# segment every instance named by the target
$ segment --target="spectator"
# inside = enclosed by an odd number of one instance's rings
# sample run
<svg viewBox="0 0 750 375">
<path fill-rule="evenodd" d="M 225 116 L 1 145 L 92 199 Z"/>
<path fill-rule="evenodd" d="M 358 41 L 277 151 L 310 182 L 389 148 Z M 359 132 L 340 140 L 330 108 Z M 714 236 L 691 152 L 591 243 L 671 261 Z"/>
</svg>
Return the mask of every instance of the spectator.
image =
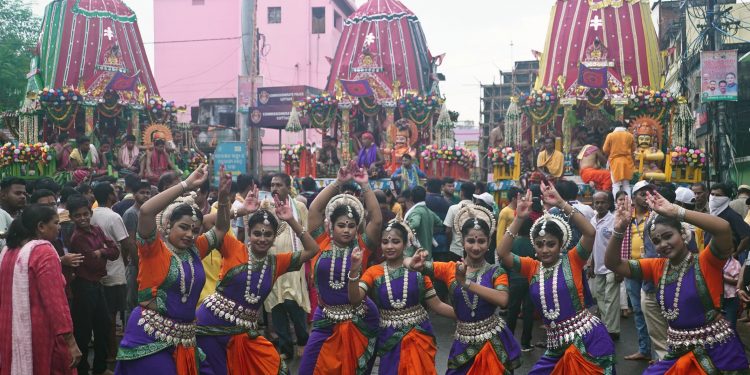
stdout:
<svg viewBox="0 0 750 375">
<path fill-rule="evenodd" d="M 158 192 L 162 192 L 171 187 L 176 185 L 180 183 L 180 176 L 176 172 L 170 171 L 161 175 L 158 179 L 157 184 L 157 188 Z M 148 181 L 151 183 L 151 180 Z"/>
<path fill-rule="evenodd" d="M 450 177 L 445 177 L 442 181 L 442 193 L 444 197 L 448 200 L 451 205 L 459 203 L 460 199 L 455 196 L 455 180 Z"/>
<path fill-rule="evenodd" d="M 308 176 L 302 179 L 301 184 L 301 191 L 299 195 L 306 199 L 306 206 L 308 210 L 310 205 L 318 193 L 317 185 L 314 179 Z"/>
<path fill-rule="evenodd" d="M 0 207 L 5 211 L 13 218 L 15 218 L 19 216 L 26 204 L 26 184 L 23 179 L 16 177 L 7 177 L 0 182 Z"/>
<path fill-rule="evenodd" d="M 475 185 L 470 182 L 466 182 L 461 185 L 460 192 L 461 201 L 459 203 L 452 205 L 449 209 L 443 222 L 446 228 L 446 233 L 448 237 L 450 245 L 449 250 L 451 251 L 445 254 L 446 259 L 435 259 L 435 261 L 457 261 L 463 258 L 463 246 L 460 232 L 456 232 L 453 223 L 454 217 L 463 206 L 472 203 L 472 198 L 475 191 Z"/>
<path fill-rule="evenodd" d="M 59 231 L 56 211 L 51 207 L 31 204 L 12 224 L 7 239 L 8 248 L 3 249 L 0 255 L 0 326 L 4 327 L 0 332 L 0 362 L 4 374 L 73 374 L 82 354 L 74 337 L 72 320 L 64 289 L 65 284 L 57 255 L 49 242 L 55 239 Z"/>
<path fill-rule="evenodd" d="M 708 206 L 711 215 L 718 216 L 730 223 L 735 251 L 740 252 L 747 250 L 750 244 L 750 227 L 738 213 L 728 207 L 732 195 L 732 191 L 728 184 L 721 183 L 711 185 L 710 196 Z M 707 246 L 712 238 L 711 233 L 705 233 L 704 238 L 703 246 Z"/>
<path fill-rule="evenodd" d="M 412 156 L 406 153 L 402 156 L 401 166 L 395 170 L 391 177 L 398 191 L 408 188 L 413 188 L 419 185 L 420 183 L 419 179 L 427 177 L 417 166 L 413 164 Z"/>
<path fill-rule="evenodd" d="M 577 210 L 589 221 L 597 214 L 594 211 L 590 206 L 583 204 L 577 200 L 578 196 L 578 185 L 572 181 L 564 180 L 558 180 L 555 184 L 556 189 L 559 193 L 562 199 L 568 202 L 573 208 Z M 570 244 L 568 249 L 561 249 L 565 251 L 569 250 L 576 246 L 581 235 L 579 229 L 572 223 L 571 223 L 572 234 Z M 549 212 L 556 215 L 563 216 L 561 211 L 557 207 L 549 209 Z"/>
<path fill-rule="evenodd" d="M 609 191 L 598 191 L 593 196 L 593 203 L 596 215 L 590 220 L 596 231 L 589 271 L 589 278 L 593 278 L 593 288 L 600 316 L 609 333 L 613 340 L 618 340 L 620 336 L 620 285 L 623 279 L 621 276 L 615 274 L 604 265 L 604 257 L 607 245 L 612 235 L 614 223 L 614 217 L 612 204 L 613 199 Z"/>
<path fill-rule="evenodd" d="M 118 202 L 112 207 L 112 210 L 121 216 L 135 203 L 134 196 L 135 191 L 141 185 L 141 181 L 139 177 L 132 174 L 130 174 L 125 176 L 124 180 L 125 184 L 125 189 L 126 195 Z"/>
<path fill-rule="evenodd" d="M 134 187 L 134 203 L 124 214 L 122 219 L 131 241 L 135 244 L 136 236 L 136 232 L 140 208 L 151 196 L 151 187 L 149 183 L 145 181 L 139 181 L 139 185 Z M 138 264 L 139 260 L 137 250 L 131 256 L 126 267 L 126 310 L 131 311 L 137 303 L 137 286 Z"/>
<path fill-rule="evenodd" d="M 87 348 L 83 352 L 81 360 L 77 367 L 78 374 L 89 374 L 88 352 L 89 344 L 93 331 L 94 345 L 93 374 L 101 374 L 107 372 L 107 346 L 110 340 L 110 315 L 108 309 L 101 279 L 107 275 L 107 261 L 117 260 L 120 254 L 117 245 L 106 236 L 100 227 L 90 223 L 92 211 L 88 200 L 81 196 L 70 196 L 67 202 L 67 207 L 71 218 L 75 224 L 75 228 L 70 240 L 70 250 L 84 256 L 83 261 L 76 270 L 76 276 L 71 283 L 72 299 L 72 317 L 76 342 L 79 348 Z"/>
<path fill-rule="evenodd" d="M 531 297 L 529 284 L 525 277 L 519 272 L 508 270 L 510 294 L 507 318 L 507 325 L 511 332 L 514 332 L 520 311 L 522 315 L 523 325 L 521 339 L 521 350 L 524 352 L 529 352 L 533 350 L 531 343 L 534 318 L 534 308 Z M 516 238 L 514 238 L 511 252 L 515 255 L 521 257 L 528 257 L 536 259 L 536 252 L 532 243 L 529 237 L 531 227 L 533 223 L 532 219 L 527 218 L 522 225 Z"/>
<path fill-rule="evenodd" d="M 411 191 L 410 203 L 410 207 L 406 214 L 404 219 L 408 224 L 422 248 L 428 252 L 428 259 L 433 259 L 433 248 L 434 232 L 444 232 L 442 221 L 436 214 L 425 205 L 426 191 L 424 187 L 418 186 Z M 405 256 L 413 256 L 416 249 L 405 249 Z"/>
<path fill-rule="evenodd" d="M 94 197 L 92 186 L 86 183 L 82 183 L 84 184 L 81 184 L 76 187 L 76 191 L 81 195 L 86 198 L 89 203 L 89 207 L 94 208 L 95 208 L 97 204 L 95 196 Z"/>
<path fill-rule="evenodd" d="M 729 206 L 743 218 L 745 218 L 748 214 L 748 206 L 747 201 L 750 196 L 750 185 L 739 185 L 736 198 L 730 202 Z"/>
<path fill-rule="evenodd" d="M 500 243 L 502 236 L 504 236 L 506 230 L 515 217 L 515 213 L 518 196 L 523 192 L 519 187 L 511 186 L 508 190 L 507 194 L 509 202 L 507 206 L 500 210 L 498 218 L 497 227 L 496 243 Z"/>
</svg>

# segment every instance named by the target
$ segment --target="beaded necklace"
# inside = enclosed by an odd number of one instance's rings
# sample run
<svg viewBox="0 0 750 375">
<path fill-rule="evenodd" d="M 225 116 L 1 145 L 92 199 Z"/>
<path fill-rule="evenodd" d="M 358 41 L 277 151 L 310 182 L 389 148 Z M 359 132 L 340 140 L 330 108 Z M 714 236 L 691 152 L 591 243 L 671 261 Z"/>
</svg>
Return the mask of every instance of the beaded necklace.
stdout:
<svg viewBox="0 0 750 375">
<path fill-rule="evenodd" d="M 349 247 L 338 247 L 335 243 L 331 242 L 331 264 L 329 270 L 329 280 L 328 282 L 330 287 L 335 290 L 339 290 L 343 288 L 346 283 L 347 262 L 349 255 Z M 340 273 L 338 280 L 334 280 L 334 276 L 336 260 L 340 255 L 342 259 L 342 265 Z"/>
<path fill-rule="evenodd" d="M 672 309 L 667 309 L 665 301 L 665 290 L 667 274 L 672 265 L 667 260 L 665 267 L 665 271 L 659 283 L 659 290 L 660 296 L 659 301 L 662 315 L 669 321 L 673 321 L 677 319 L 680 313 L 678 304 L 683 278 L 692 261 L 693 257 L 691 253 L 675 267 L 679 270 L 676 288 L 673 300 Z"/>
<path fill-rule="evenodd" d="M 250 248 L 247 249 L 248 255 L 245 290 L 244 293 L 244 300 L 250 304 L 255 304 L 259 302 L 261 298 L 261 287 L 266 271 L 268 262 L 267 261 L 267 256 L 265 256 L 261 259 L 257 259 L 251 251 Z M 253 265 L 258 263 L 262 261 L 262 267 L 257 284 L 257 294 L 251 292 L 251 281 L 253 270 Z"/>
<path fill-rule="evenodd" d="M 461 292 L 464 300 L 467 306 L 470 310 L 471 318 L 475 317 L 476 313 L 475 311 L 478 305 L 479 299 L 478 293 L 474 295 L 471 301 L 469 301 L 469 297 L 467 292 L 467 288 L 462 287 Z M 482 267 L 475 271 L 475 279 L 471 280 L 475 283 L 479 283 L 481 277 L 486 269 L 488 265 L 487 263 L 483 263 Z"/>
<path fill-rule="evenodd" d="M 190 294 L 192 293 L 195 281 L 195 267 L 193 261 L 192 252 L 194 252 L 193 247 L 191 247 L 183 251 L 178 251 L 167 239 L 164 242 L 170 253 L 178 259 L 178 264 L 179 282 L 181 298 L 181 303 L 186 303 Z M 182 262 L 185 255 L 187 255 L 187 261 L 190 269 L 191 277 L 189 289 L 186 285 L 186 277 L 185 272 L 182 266 Z"/>
<path fill-rule="evenodd" d="M 384 275 L 386 286 L 387 291 L 388 299 L 392 307 L 396 309 L 402 309 L 406 306 L 407 300 L 408 289 L 409 281 L 409 270 L 405 268 L 403 276 L 404 280 L 402 292 L 402 300 L 395 300 L 393 296 L 390 274 L 391 270 L 386 262 L 384 266 L 385 270 Z M 400 267 L 395 270 L 397 270 L 405 267 Z"/>
<path fill-rule="evenodd" d="M 554 321 L 559 317 L 561 309 L 559 301 L 558 290 L 558 279 L 559 271 L 562 259 L 560 259 L 551 267 L 545 267 L 540 264 L 538 271 L 539 287 L 542 310 L 544 317 L 551 321 L 550 326 L 554 328 L 556 324 Z M 552 269 L 552 283 L 553 305 L 552 309 L 548 309 L 545 294 L 546 277 L 545 276 L 548 270 Z"/>
</svg>

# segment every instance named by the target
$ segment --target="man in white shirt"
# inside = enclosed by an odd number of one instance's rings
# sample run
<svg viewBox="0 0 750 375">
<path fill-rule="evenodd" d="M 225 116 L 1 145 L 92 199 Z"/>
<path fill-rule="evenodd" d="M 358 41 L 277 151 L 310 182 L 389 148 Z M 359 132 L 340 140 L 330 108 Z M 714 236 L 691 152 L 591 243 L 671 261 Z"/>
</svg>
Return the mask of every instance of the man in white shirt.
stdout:
<svg viewBox="0 0 750 375">
<path fill-rule="evenodd" d="M 117 345 L 115 331 L 117 311 L 121 313 L 123 327 L 126 319 L 125 315 L 126 295 L 126 274 L 125 263 L 132 254 L 136 254 L 137 250 L 134 240 L 130 238 L 129 234 L 121 216 L 110 208 L 118 201 L 112 184 L 106 183 L 100 183 L 93 188 L 94 195 L 98 203 L 98 207 L 94 209 L 91 219 L 91 224 L 100 227 L 106 236 L 116 243 L 120 250 L 120 254 L 116 260 L 106 262 L 107 275 L 101 279 L 101 283 L 104 287 L 104 291 L 111 320 L 110 342 L 108 344 L 109 356 L 110 360 L 116 355 Z"/>
<path fill-rule="evenodd" d="M 474 184 L 470 182 L 465 182 L 461 184 L 460 191 L 460 195 L 461 201 L 454 205 L 450 206 L 443 223 L 446 227 L 446 231 L 450 244 L 449 253 L 436 254 L 435 261 L 457 261 L 463 258 L 464 251 L 460 232 L 456 232 L 453 223 L 455 216 L 462 207 L 472 203 L 472 198 L 476 188 Z M 438 259 L 437 255 L 445 255 L 448 259 Z"/>
<path fill-rule="evenodd" d="M 619 339 L 620 329 L 620 284 L 623 279 L 605 267 L 604 260 L 605 252 L 613 231 L 614 215 L 610 210 L 612 202 L 611 193 L 601 191 L 593 194 L 593 203 L 596 214 L 591 220 L 591 224 L 595 227 L 596 233 L 591 260 L 591 266 L 589 272 L 589 277 L 593 276 L 594 292 L 600 316 L 610 335 L 615 340 Z"/>
</svg>

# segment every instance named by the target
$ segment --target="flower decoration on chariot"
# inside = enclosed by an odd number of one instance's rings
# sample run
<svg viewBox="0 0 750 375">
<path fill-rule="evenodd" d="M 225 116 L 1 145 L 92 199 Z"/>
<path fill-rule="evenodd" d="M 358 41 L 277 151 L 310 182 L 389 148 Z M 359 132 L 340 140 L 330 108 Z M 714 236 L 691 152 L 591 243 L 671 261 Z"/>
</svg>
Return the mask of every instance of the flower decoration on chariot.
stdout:
<svg viewBox="0 0 750 375">
<path fill-rule="evenodd" d="M 330 221 L 330 217 L 337 208 L 341 206 L 347 207 L 347 214 L 350 219 L 355 220 L 354 214 L 355 212 L 360 219 L 355 223 L 358 225 L 364 221 L 365 210 L 361 202 L 353 195 L 342 193 L 332 198 L 326 206 L 325 211 L 325 219 L 329 226 L 334 225 Z"/>
<path fill-rule="evenodd" d="M 406 246 L 415 249 L 421 248 L 421 245 L 415 235 L 413 231 L 410 227 L 407 222 L 399 218 L 394 218 L 388 222 L 383 232 L 391 231 L 395 226 L 400 226 L 406 231 L 407 235 L 407 241 Z"/>
<path fill-rule="evenodd" d="M 642 116 L 634 119 L 630 126 L 630 130 L 634 135 L 639 146 L 644 147 L 651 147 L 656 140 L 657 146 L 661 146 L 663 135 L 663 128 L 659 121 L 652 117 L 648 116 Z"/>
<path fill-rule="evenodd" d="M 461 229 L 467 222 L 471 222 L 475 229 L 480 229 L 479 221 L 484 222 L 489 228 L 491 233 L 495 231 L 496 225 L 496 221 L 491 211 L 481 206 L 474 204 L 467 204 L 460 208 L 454 219 L 453 225 L 456 233 L 461 233 Z"/>
<path fill-rule="evenodd" d="M 540 228 L 537 237 L 545 236 L 547 233 L 547 226 L 550 222 L 556 225 L 562 233 L 562 238 L 561 249 L 567 249 L 570 243 L 572 236 L 572 230 L 567 221 L 558 215 L 550 214 L 549 212 L 545 211 L 543 216 L 536 220 L 529 231 L 530 238 L 535 239 L 534 235 L 533 235 L 537 228 Z"/>
<path fill-rule="evenodd" d="M 200 209 L 195 202 L 196 193 L 192 192 L 189 195 L 176 198 L 169 206 L 156 215 L 157 229 L 164 237 L 168 236 L 170 228 L 170 223 L 173 211 L 179 206 L 185 204 L 191 207 L 193 213 L 191 217 L 192 220 L 196 225 L 199 221 L 197 214 L 200 210 Z"/>
</svg>

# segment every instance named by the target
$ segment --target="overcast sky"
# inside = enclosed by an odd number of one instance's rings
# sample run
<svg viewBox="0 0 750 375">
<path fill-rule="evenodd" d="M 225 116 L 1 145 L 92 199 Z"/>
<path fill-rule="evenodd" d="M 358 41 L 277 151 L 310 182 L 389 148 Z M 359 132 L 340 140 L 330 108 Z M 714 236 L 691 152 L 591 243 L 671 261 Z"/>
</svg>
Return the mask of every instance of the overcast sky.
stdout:
<svg viewBox="0 0 750 375">
<path fill-rule="evenodd" d="M 446 76 L 446 81 L 441 84 L 441 90 L 450 109 L 460 112 L 460 120 L 471 120 L 477 123 L 479 118 L 480 83 L 499 82 L 499 70 L 510 71 L 513 61 L 532 59 L 531 49 L 543 51 L 551 7 L 555 0 L 528 0 L 522 1 L 492 0 L 463 0 L 458 2 L 442 0 L 400 0 L 419 17 L 432 55 L 447 54 L 439 71 Z M 152 62 L 153 22 L 152 0 L 124 0 L 136 13 L 149 57 Z M 42 16 L 46 0 L 30 0 L 35 14 Z M 364 4 L 364 0 L 357 0 L 357 4 Z M 229 0 L 207 0 L 212 1 L 233 1 Z"/>
</svg>

